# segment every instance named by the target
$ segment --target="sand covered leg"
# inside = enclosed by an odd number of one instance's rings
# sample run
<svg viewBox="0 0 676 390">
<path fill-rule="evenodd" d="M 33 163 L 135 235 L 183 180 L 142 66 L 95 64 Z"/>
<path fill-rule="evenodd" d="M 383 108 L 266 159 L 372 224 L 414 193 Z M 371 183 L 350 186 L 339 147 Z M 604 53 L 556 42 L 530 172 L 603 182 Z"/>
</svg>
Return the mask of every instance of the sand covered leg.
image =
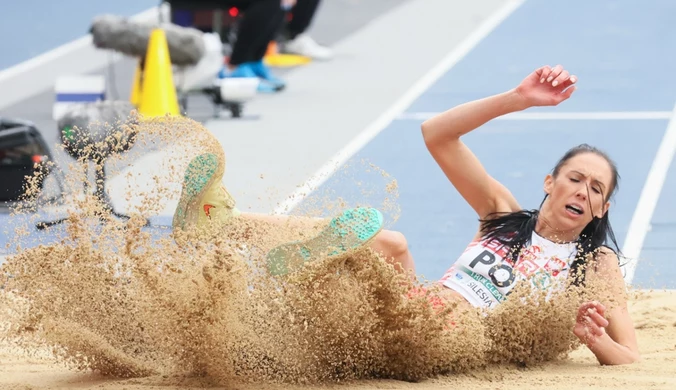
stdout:
<svg viewBox="0 0 676 390">
<path fill-rule="evenodd" d="M 321 257 L 333 257 L 347 254 L 368 244 L 383 228 L 383 216 L 379 211 L 373 208 L 355 208 L 346 210 L 332 219 L 324 229 L 317 235 L 307 240 L 287 243 L 272 249 L 267 256 L 267 263 L 268 271 L 273 275 L 284 275 L 300 267 L 306 263 L 316 260 Z"/>
</svg>

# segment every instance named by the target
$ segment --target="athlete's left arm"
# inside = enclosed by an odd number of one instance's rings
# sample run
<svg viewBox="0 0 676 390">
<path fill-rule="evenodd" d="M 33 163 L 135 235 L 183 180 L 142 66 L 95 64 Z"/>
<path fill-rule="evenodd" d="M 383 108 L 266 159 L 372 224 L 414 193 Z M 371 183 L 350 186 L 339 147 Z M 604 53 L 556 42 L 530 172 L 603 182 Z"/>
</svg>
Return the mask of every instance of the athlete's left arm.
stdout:
<svg viewBox="0 0 676 390">
<path fill-rule="evenodd" d="M 599 297 L 599 302 L 591 302 L 580 307 L 575 333 L 580 339 L 595 355 L 601 365 L 618 365 L 634 363 L 640 359 L 640 355 L 633 322 L 629 314 L 627 304 L 627 293 L 623 277 L 620 269 L 617 254 L 605 248 L 599 253 L 596 269 L 593 273 L 594 279 L 605 282 L 602 290 L 606 290 Z"/>
</svg>

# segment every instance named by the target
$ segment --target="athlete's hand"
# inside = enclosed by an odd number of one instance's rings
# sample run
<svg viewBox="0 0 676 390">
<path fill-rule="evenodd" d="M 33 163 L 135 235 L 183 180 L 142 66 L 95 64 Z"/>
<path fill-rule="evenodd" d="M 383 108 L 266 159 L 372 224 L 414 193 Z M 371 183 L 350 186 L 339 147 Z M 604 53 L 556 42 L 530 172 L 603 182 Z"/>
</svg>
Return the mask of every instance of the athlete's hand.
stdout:
<svg viewBox="0 0 676 390">
<path fill-rule="evenodd" d="M 597 338 L 602 337 L 605 333 L 605 329 L 609 324 L 608 320 L 604 318 L 605 312 L 605 307 L 597 302 L 589 302 L 583 304 L 579 307 L 573 332 L 580 340 L 580 341 L 589 346 L 593 345 Z"/>
<path fill-rule="evenodd" d="M 572 94 L 576 88 L 573 84 L 577 83 L 577 77 L 572 75 L 559 64 L 553 68 L 546 66 L 539 68 L 525 78 L 515 90 L 524 98 L 526 106 L 554 106 L 568 99 Z"/>
</svg>

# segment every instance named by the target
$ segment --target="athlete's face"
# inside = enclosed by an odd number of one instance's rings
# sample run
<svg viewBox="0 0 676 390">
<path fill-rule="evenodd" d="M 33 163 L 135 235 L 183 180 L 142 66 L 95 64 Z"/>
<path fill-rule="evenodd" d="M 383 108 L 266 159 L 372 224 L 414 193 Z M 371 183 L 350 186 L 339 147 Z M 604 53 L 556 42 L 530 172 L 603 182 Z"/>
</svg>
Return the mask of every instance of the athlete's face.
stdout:
<svg viewBox="0 0 676 390">
<path fill-rule="evenodd" d="M 557 176 L 548 175 L 545 181 L 544 190 L 549 195 L 547 213 L 548 223 L 558 230 L 574 232 L 578 235 L 594 217 L 602 218 L 609 208 L 608 196 L 613 190 L 613 175 L 611 167 L 604 158 L 593 153 L 581 153 L 568 160 L 561 168 Z"/>
</svg>

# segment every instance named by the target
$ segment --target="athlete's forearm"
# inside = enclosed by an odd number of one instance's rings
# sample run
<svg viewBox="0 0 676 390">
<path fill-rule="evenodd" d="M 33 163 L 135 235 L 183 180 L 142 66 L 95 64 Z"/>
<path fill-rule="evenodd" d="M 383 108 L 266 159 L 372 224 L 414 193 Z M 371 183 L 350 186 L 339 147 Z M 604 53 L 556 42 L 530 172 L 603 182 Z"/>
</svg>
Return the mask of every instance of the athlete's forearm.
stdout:
<svg viewBox="0 0 676 390">
<path fill-rule="evenodd" d="M 604 335 L 596 339 L 593 344 L 587 346 L 596 357 L 600 364 L 605 365 L 615 365 L 632 364 L 640 359 L 640 355 L 629 348 L 616 342 L 605 332 Z"/>
<path fill-rule="evenodd" d="M 525 99 L 514 90 L 510 90 L 499 94 L 462 104 L 450 109 L 427 120 L 422 124 L 422 129 L 426 142 L 435 141 L 445 141 L 459 138 L 463 135 L 481 126 L 487 122 L 498 117 L 509 113 L 523 110 L 528 108 Z"/>
</svg>

